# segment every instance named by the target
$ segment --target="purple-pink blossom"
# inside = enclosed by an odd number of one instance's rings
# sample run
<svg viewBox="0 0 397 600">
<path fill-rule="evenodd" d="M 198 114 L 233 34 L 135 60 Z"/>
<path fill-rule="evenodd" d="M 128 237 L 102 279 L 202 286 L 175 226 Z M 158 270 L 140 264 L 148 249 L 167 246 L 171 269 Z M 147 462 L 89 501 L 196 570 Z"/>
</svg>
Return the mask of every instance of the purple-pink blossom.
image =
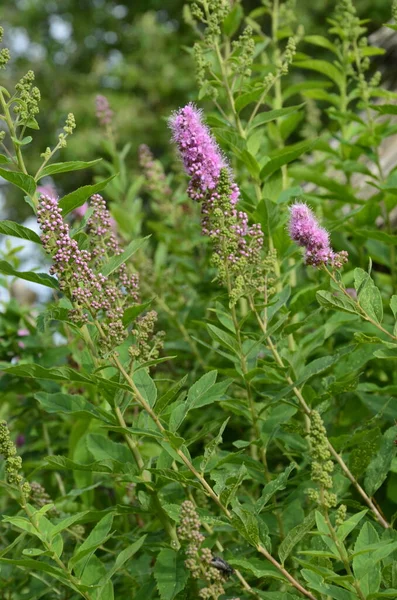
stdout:
<svg viewBox="0 0 397 600">
<path fill-rule="evenodd" d="M 347 260 L 347 253 L 343 251 L 337 254 L 335 254 L 330 244 L 329 235 L 327 231 L 319 225 L 318 221 L 310 208 L 304 203 L 297 202 L 290 207 L 290 211 L 289 232 L 292 239 L 300 246 L 305 248 L 305 257 L 306 263 L 315 266 L 319 266 L 323 264 L 331 263 L 335 266 L 339 267 Z"/>
<path fill-rule="evenodd" d="M 190 103 L 172 115 L 170 122 L 170 127 L 173 133 L 173 139 L 177 146 L 186 171 L 190 178 L 188 189 L 188 195 L 193 199 L 201 202 L 202 222 L 202 233 L 212 238 L 215 245 L 215 253 L 225 261 L 234 266 L 242 265 L 243 258 L 251 263 L 258 262 L 263 242 L 263 235 L 260 225 L 248 226 L 248 215 L 236 207 L 240 193 L 237 185 L 233 180 L 233 175 L 227 161 L 207 126 L 203 122 L 202 113 L 194 104 Z"/>
<path fill-rule="evenodd" d="M 191 178 L 188 193 L 191 198 L 197 200 L 203 200 L 206 196 L 207 192 L 215 189 L 218 183 L 221 169 L 225 168 L 229 170 L 229 166 L 218 145 L 211 134 L 209 129 L 203 122 L 202 113 L 192 102 L 175 112 L 170 119 L 170 127 L 173 133 L 173 139 L 177 146 L 186 171 Z M 239 190 L 235 183 L 232 184 L 231 204 L 236 204 L 239 196 Z"/>
<path fill-rule="evenodd" d="M 95 100 L 96 106 L 96 115 L 99 121 L 100 125 L 105 127 L 111 124 L 113 116 L 113 112 L 110 107 L 108 99 L 102 95 L 97 95 Z"/>
</svg>

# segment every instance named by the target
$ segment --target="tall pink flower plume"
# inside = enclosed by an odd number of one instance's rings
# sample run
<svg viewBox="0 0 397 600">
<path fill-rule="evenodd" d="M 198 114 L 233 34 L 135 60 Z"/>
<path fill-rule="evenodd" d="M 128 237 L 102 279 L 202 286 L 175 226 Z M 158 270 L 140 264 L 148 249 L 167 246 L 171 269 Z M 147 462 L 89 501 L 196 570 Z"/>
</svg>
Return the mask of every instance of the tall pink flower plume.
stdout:
<svg viewBox="0 0 397 600">
<path fill-rule="evenodd" d="M 306 263 L 315 266 L 330 263 L 337 267 L 341 266 L 347 259 L 347 253 L 343 251 L 337 254 L 333 252 L 330 242 L 328 232 L 320 226 L 312 210 L 304 203 L 297 202 L 290 207 L 290 211 L 289 232 L 292 239 L 300 246 L 305 248 L 305 257 Z"/>
<path fill-rule="evenodd" d="M 191 178 L 188 190 L 189 196 L 196 200 L 203 200 L 206 196 L 207 192 L 215 189 L 218 184 L 221 168 L 229 168 L 228 164 L 219 147 L 207 127 L 203 122 L 202 113 L 193 103 L 189 104 L 175 112 L 170 119 L 170 127 L 173 133 L 173 139 L 179 150 L 186 172 Z M 238 186 L 234 183 L 232 187 L 231 203 L 236 204 L 239 194 Z"/>
</svg>

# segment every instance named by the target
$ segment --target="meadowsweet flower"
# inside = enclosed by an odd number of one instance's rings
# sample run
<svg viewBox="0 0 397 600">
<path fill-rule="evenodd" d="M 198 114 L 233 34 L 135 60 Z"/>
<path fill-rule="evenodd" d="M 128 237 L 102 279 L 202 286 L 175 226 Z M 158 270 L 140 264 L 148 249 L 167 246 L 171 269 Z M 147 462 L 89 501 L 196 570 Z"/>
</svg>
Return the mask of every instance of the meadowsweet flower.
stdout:
<svg viewBox="0 0 397 600">
<path fill-rule="evenodd" d="M 52 256 L 53 262 L 50 273 L 57 276 L 60 289 L 69 296 L 75 306 L 69 315 L 77 322 L 87 322 L 90 316 L 101 319 L 101 326 L 106 338 L 103 342 L 103 351 L 109 351 L 124 341 L 127 335 L 122 320 L 125 302 L 130 299 L 137 300 L 138 278 L 134 275 L 130 275 L 124 264 L 109 276 L 104 276 L 100 271 L 101 264 L 108 259 L 107 252 L 118 255 L 123 252 L 113 232 L 108 235 L 111 224 L 110 217 L 102 196 L 94 195 L 91 200 L 94 209 L 93 214 L 88 223 L 88 227 L 92 234 L 91 245 L 99 250 L 92 252 L 88 250 L 80 250 L 76 240 L 71 237 L 68 224 L 63 221 L 61 210 L 55 199 L 43 195 L 39 197 L 38 219 L 42 233 L 41 240 L 46 251 Z"/>
<path fill-rule="evenodd" d="M 173 138 L 179 149 L 186 171 L 192 178 L 189 188 L 189 195 L 195 199 L 202 199 L 204 194 L 208 190 L 214 190 L 217 184 L 221 168 L 225 166 L 225 162 L 222 156 L 219 148 L 213 139 L 207 126 L 202 123 L 202 113 L 191 102 L 189 104 L 172 115 L 170 122 L 170 126 L 173 133 Z"/>
<path fill-rule="evenodd" d="M 112 123 L 113 112 L 110 107 L 108 99 L 102 95 L 97 95 L 95 100 L 96 108 L 96 115 L 98 119 L 101 126 L 106 127 Z"/>
<path fill-rule="evenodd" d="M 339 268 L 347 259 L 347 253 L 343 251 L 339 253 L 334 253 L 330 244 L 329 235 L 327 231 L 320 226 L 312 210 L 304 203 L 297 202 L 290 207 L 290 212 L 289 231 L 291 239 L 300 246 L 305 248 L 305 257 L 306 263 L 314 266 L 318 266 L 330 263 Z"/>
<path fill-rule="evenodd" d="M 141 144 L 139 148 L 139 164 L 143 172 L 145 179 L 145 186 L 150 193 L 156 198 L 154 199 L 162 200 L 171 194 L 171 190 L 166 181 L 166 177 L 161 163 L 157 160 L 155 160 L 150 148 L 145 144 Z M 164 203 L 163 207 L 165 210 L 169 210 L 168 204 Z"/>
<path fill-rule="evenodd" d="M 256 268 L 259 264 L 263 242 L 263 233 L 259 224 L 249 226 L 247 214 L 236 207 L 240 193 L 237 185 L 233 180 L 231 169 L 208 128 L 203 122 L 201 112 L 191 103 L 176 112 L 170 119 L 170 127 L 186 171 L 191 178 L 188 188 L 188 195 L 193 199 L 201 202 L 202 222 L 202 233 L 213 240 L 215 252 L 212 260 L 219 271 L 219 279 L 225 283 L 231 273 L 237 278 L 252 278 L 253 273 L 249 266 Z"/>
</svg>

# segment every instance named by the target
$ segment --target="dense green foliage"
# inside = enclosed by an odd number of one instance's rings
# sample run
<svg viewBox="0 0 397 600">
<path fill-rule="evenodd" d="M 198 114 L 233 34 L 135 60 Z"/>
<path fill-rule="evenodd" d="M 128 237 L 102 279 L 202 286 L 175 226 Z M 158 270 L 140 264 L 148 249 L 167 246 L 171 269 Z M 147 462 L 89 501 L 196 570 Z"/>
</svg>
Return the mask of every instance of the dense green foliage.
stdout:
<svg viewBox="0 0 397 600">
<path fill-rule="evenodd" d="M 376 64 L 384 52 L 368 43 L 366 19 L 377 3 L 355 9 L 350 0 L 337 0 L 324 16 L 277 0 L 259 3 L 200 0 L 195 4 L 168 3 L 166 15 L 155 2 L 118 6 L 112 3 L 27 3 L 18 24 L 26 21 L 30 38 L 47 53 L 12 58 L 4 42 L 0 54 L 3 79 L 0 89 L 1 142 L 0 171 L 6 190 L 7 219 L 0 221 L 2 306 L 0 318 L 0 508 L 0 591 L 9 600 L 66 598 L 158 600 L 263 598 L 273 600 L 371 600 L 397 597 L 397 478 L 396 437 L 397 280 L 396 245 L 397 170 L 384 159 L 385 144 L 396 135 L 397 94 L 383 86 Z M 375 18 L 391 19 L 387 30 L 396 31 L 397 9 L 380 2 Z M 58 20 L 71 24 L 67 40 L 46 35 Z M 4 20 L 12 32 L 17 18 L 9 2 L 4 5 Z M 236 185 L 241 193 L 234 212 Z M 204 108 L 202 115 L 189 102 Z"/>
</svg>

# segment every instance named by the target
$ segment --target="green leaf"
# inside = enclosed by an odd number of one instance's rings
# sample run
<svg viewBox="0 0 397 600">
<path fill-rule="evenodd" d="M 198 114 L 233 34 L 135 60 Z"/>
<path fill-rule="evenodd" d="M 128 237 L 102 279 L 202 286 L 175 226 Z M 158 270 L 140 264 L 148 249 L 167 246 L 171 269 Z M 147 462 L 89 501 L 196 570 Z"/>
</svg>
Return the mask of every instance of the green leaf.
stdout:
<svg viewBox="0 0 397 600">
<path fill-rule="evenodd" d="M 81 519 L 91 511 L 86 510 L 75 514 L 70 516 L 63 519 L 54 526 L 51 532 L 51 534 L 53 537 L 70 527 L 75 523 Z"/>
<path fill-rule="evenodd" d="M 123 443 L 114 442 L 104 435 L 93 433 L 89 433 L 86 437 L 86 447 L 92 458 L 99 461 L 106 460 L 110 460 L 115 461 L 121 464 L 127 464 L 132 463 L 133 459 L 131 454 L 127 447 Z"/>
<path fill-rule="evenodd" d="M 6 220 L 0 222 L 0 233 L 2 234 L 24 239 L 38 244 L 42 244 L 40 238 L 35 232 L 28 228 L 15 222 Z"/>
<path fill-rule="evenodd" d="M 321 73 L 330 79 L 340 88 L 342 88 L 345 82 L 344 77 L 341 71 L 335 66 L 328 62 L 324 60 L 319 60 L 311 59 L 309 60 L 293 62 L 293 66 L 299 68 L 313 70 Z"/>
<path fill-rule="evenodd" d="M 244 93 L 238 96 L 238 97 L 235 101 L 235 108 L 238 113 L 244 108 L 251 103 L 259 100 L 263 92 L 263 87 L 256 89 L 249 92 Z"/>
<path fill-rule="evenodd" d="M 309 35 L 304 37 L 304 41 L 306 42 L 329 50 L 335 54 L 338 55 L 339 53 L 338 49 L 330 40 L 323 36 L 319 35 Z"/>
<path fill-rule="evenodd" d="M 364 483 L 364 487 L 369 496 L 373 496 L 385 480 L 391 467 L 392 460 L 396 453 L 396 447 L 394 443 L 397 436 L 397 424 L 387 430 L 382 437 L 381 445 L 376 455 L 370 463 L 367 469 Z"/>
<path fill-rule="evenodd" d="M 266 179 L 273 173 L 279 169 L 284 165 L 289 163 L 295 160 L 305 153 L 310 151 L 315 144 L 315 140 L 305 140 L 275 151 L 270 154 L 270 160 L 265 165 L 261 171 L 260 176 L 262 180 Z"/>
<path fill-rule="evenodd" d="M 51 394 L 43 392 L 35 393 L 35 398 L 39 401 L 41 406 L 46 412 L 56 414 L 60 413 L 71 414 L 75 414 L 75 416 L 87 416 L 94 417 L 106 423 L 113 423 L 114 421 L 110 414 L 107 419 L 103 413 L 104 411 L 101 412 L 81 395 L 72 395 L 64 393 L 57 393 Z"/>
<path fill-rule="evenodd" d="M 318 573 L 308 569 L 302 569 L 301 573 L 311 588 L 328 597 L 332 598 L 336 600 L 357 600 L 358 596 L 354 593 L 336 586 L 335 585 L 331 585 L 325 582 L 322 576 L 318 574 Z"/>
<path fill-rule="evenodd" d="M 279 546 L 278 553 L 281 563 L 284 564 L 287 558 L 293 549 L 303 538 L 312 528 L 315 522 L 315 517 L 314 512 L 310 512 L 305 518 L 302 523 L 296 526 L 291 530 L 287 534 Z"/>
<path fill-rule="evenodd" d="M 63 216 L 65 216 L 75 209 L 84 204 L 85 201 L 92 195 L 101 191 L 106 187 L 108 183 L 114 179 L 115 175 L 113 175 L 108 178 L 98 183 L 91 185 L 87 185 L 80 188 L 68 194 L 62 198 L 59 202 L 59 206 L 62 210 Z"/>
<path fill-rule="evenodd" d="M 189 572 L 184 565 L 184 556 L 183 552 L 176 552 L 171 549 L 167 548 L 160 551 L 158 555 L 154 569 L 154 577 L 157 583 L 157 587 L 161 600 L 172 600 L 184 589 L 189 577 Z"/>
<path fill-rule="evenodd" d="M 383 318 L 383 306 L 381 294 L 379 290 L 375 285 L 369 273 L 360 268 L 356 268 L 354 271 L 354 285 L 357 292 L 358 302 L 360 305 L 370 317 L 380 324 Z"/>
<path fill-rule="evenodd" d="M 29 281 L 40 284 L 53 289 L 58 289 L 58 281 L 53 277 L 47 274 L 43 273 L 38 273 L 31 271 L 25 272 L 21 272 L 14 269 L 11 264 L 10 264 L 4 260 L 0 260 L 0 272 L 4 274 L 17 277 L 24 280 Z"/>
<path fill-rule="evenodd" d="M 60 581 L 64 584 L 68 586 L 77 591 L 75 587 L 70 584 L 69 578 L 67 578 L 62 570 L 47 563 L 37 560 L 27 558 L 25 559 L 14 559 L 0 558 L 0 564 L 11 565 L 22 567 L 24 569 L 28 572 L 43 572 L 51 576 Z"/>
<path fill-rule="evenodd" d="M 254 557 L 249 558 L 251 559 L 239 559 L 235 558 L 231 559 L 228 559 L 228 561 L 232 566 L 242 570 L 250 573 L 259 579 L 262 578 L 268 578 L 286 581 L 284 577 L 277 568 L 268 562 Z"/>
<path fill-rule="evenodd" d="M 145 238 L 140 238 L 129 243 L 125 249 L 122 254 L 112 257 L 106 264 L 101 267 L 101 273 L 106 276 L 110 275 L 114 271 L 127 261 L 135 252 L 146 244 L 150 236 L 146 236 Z"/>
<path fill-rule="evenodd" d="M 60 173 L 75 171 L 83 169 L 90 168 L 98 164 L 102 159 L 101 158 L 91 161 L 71 161 L 58 163 L 54 163 L 46 166 L 40 173 L 39 178 L 40 179 L 44 177 Z"/>
<path fill-rule="evenodd" d="M 104 577 L 100 579 L 99 584 L 100 586 L 104 586 L 123 566 L 126 562 L 130 560 L 134 554 L 136 554 L 142 546 L 146 538 L 145 534 L 136 541 L 128 546 L 116 555 L 117 557 L 113 565 L 109 570 Z"/>
<path fill-rule="evenodd" d="M 259 539 L 259 530 L 257 516 L 247 510 L 236 503 L 235 503 L 233 507 L 232 514 L 232 524 L 235 528 L 248 542 L 254 546 L 258 545 Z"/>
<path fill-rule="evenodd" d="M 353 302 L 349 300 L 346 296 L 332 293 L 327 291 L 321 291 L 316 292 L 316 298 L 320 305 L 326 308 L 340 310 L 340 311 L 355 314 L 359 314 L 356 309 Z"/>
<path fill-rule="evenodd" d="M 204 453 L 204 457 L 200 465 L 200 471 L 205 472 L 208 463 L 211 458 L 214 454 L 217 448 L 222 442 L 222 436 L 225 429 L 230 418 L 229 416 L 222 424 L 218 433 L 214 439 L 209 443 L 205 446 Z"/>
<path fill-rule="evenodd" d="M 152 302 L 151 300 L 143 304 L 139 304 L 129 307 L 124 310 L 123 319 L 123 326 L 128 327 L 145 309 L 149 307 Z"/>
<path fill-rule="evenodd" d="M 370 105 L 373 110 L 375 110 L 381 114 L 386 115 L 397 115 L 397 105 L 395 104 L 382 104 L 380 105 Z"/>
<path fill-rule="evenodd" d="M 263 490 L 261 496 L 256 503 L 256 510 L 258 514 L 262 511 L 270 499 L 277 491 L 285 489 L 290 474 L 297 466 L 291 463 L 285 470 L 272 481 L 267 484 L 266 485 Z"/>
<path fill-rule="evenodd" d="M 363 554 L 355 555 L 353 559 L 353 568 L 354 574 L 359 583 L 364 595 L 366 596 L 371 593 L 375 593 L 379 590 L 381 579 L 381 572 L 380 565 L 373 562 L 373 552 Z M 377 531 L 371 523 L 366 522 L 363 526 L 357 538 L 354 548 L 355 553 L 361 550 L 365 550 L 369 546 L 375 545 L 379 543 L 379 537 Z"/>
<path fill-rule="evenodd" d="M 340 525 L 337 529 L 337 537 L 340 541 L 344 541 L 344 540 L 349 534 L 358 524 L 368 511 L 368 509 L 365 509 L 355 514 Z"/>
<path fill-rule="evenodd" d="M 34 364 L 25 364 L 12 366 L 8 366 L 6 363 L 0 367 L 4 371 L 12 375 L 20 377 L 25 377 L 37 379 L 47 379 L 57 381 L 64 381 L 69 382 L 73 381 L 83 383 L 94 383 L 91 379 L 68 367 L 60 367 L 46 368 L 40 365 Z"/>
<path fill-rule="evenodd" d="M 69 568 L 76 568 L 78 564 L 80 567 L 77 571 L 78 576 L 81 576 L 82 568 L 98 547 L 104 543 L 108 539 L 114 517 L 114 513 L 108 513 L 98 522 L 85 540 L 80 546 L 76 548 L 73 555 L 69 561 Z"/>
<path fill-rule="evenodd" d="M 314 360 L 305 367 L 301 375 L 296 383 L 297 387 L 301 385 L 307 381 L 312 377 L 326 370 L 337 361 L 339 357 L 336 355 L 332 356 L 325 356 Z"/>
<path fill-rule="evenodd" d="M 222 397 L 231 383 L 231 380 L 227 380 L 222 382 L 216 383 L 217 371 L 213 370 L 205 374 L 196 382 L 192 385 L 188 392 L 186 403 L 187 411 L 205 406 L 214 402 Z"/>
<path fill-rule="evenodd" d="M 151 407 L 154 407 L 157 397 L 157 389 L 155 384 L 153 380 L 145 369 L 141 369 L 133 375 L 133 380 L 138 389 L 144 398 Z"/>
<path fill-rule="evenodd" d="M 240 353 L 240 349 L 238 344 L 236 338 L 223 330 L 211 324 L 207 324 L 207 328 L 212 338 L 223 346 L 233 351 L 238 357 Z"/>
<path fill-rule="evenodd" d="M 285 107 L 280 109 L 276 109 L 260 113 L 253 120 L 250 127 L 250 130 L 269 122 L 293 113 L 299 111 L 306 104 L 301 102 L 301 104 L 289 107 Z"/>
<path fill-rule="evenodd" d="M 10 171 L 0 168 L 0 176 L 24 191 L 28 196 L 33 196 L 36 189 L 36 184 L 33 177 L 27 174 L 20 172 Z"/>
</svg>

